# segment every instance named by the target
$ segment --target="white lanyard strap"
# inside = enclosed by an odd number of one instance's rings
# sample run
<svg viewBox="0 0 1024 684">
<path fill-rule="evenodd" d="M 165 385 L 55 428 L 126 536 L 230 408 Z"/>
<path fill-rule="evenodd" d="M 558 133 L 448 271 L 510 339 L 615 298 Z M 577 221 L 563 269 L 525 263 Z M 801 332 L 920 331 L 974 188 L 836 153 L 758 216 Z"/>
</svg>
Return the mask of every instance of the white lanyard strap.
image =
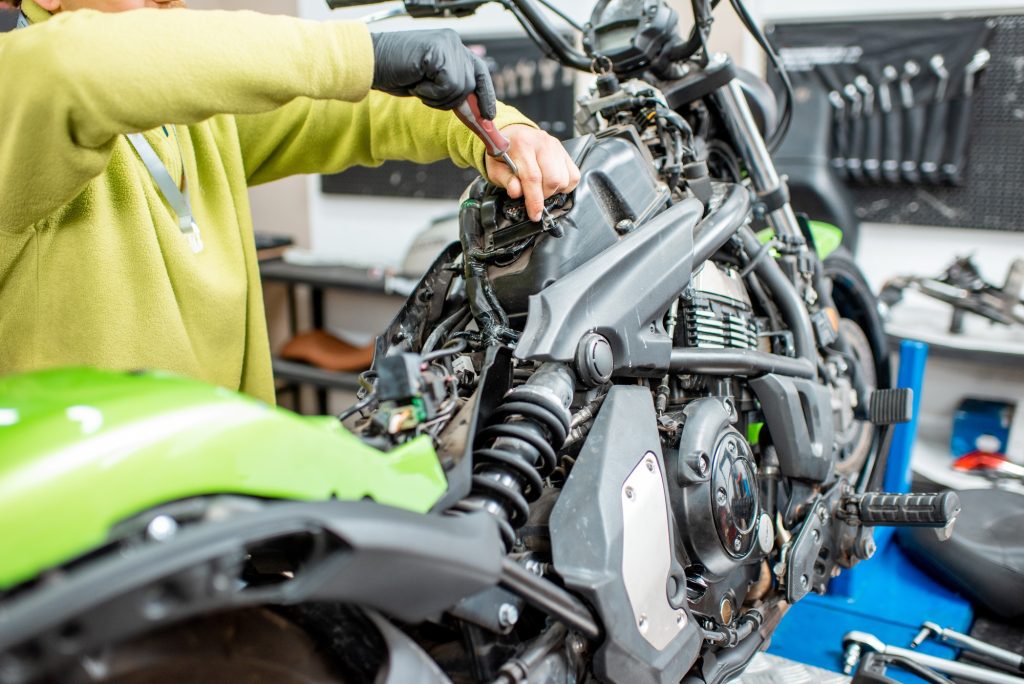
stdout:
<svg viewBox="0 0 1024 684">
<path fill-rule="evenodd" d="M 151 144 L 139 133 L 125 134 L 147 168 L 158 188 L 177 216 L 180 229 L 187 239 L 193 252 L 198 254 L 204 247 L 198 227 L 194 220 L 188 194 L 187 181 L 183 182 L 183 189 L 179 189 L 171 177 L 166 167 L 157 155 Z M 29 23 L 25 14 L 20 11 L 16 28 L 28 27 Z M 179 143 L 179 156 L 181 156 L 181 148 Z"/>
<path fill-rule="evenodd" d="M 183 184 L 184 188 L 180 189 L 171 177 L 166 167 L 157 155 L 149 141 L 140 133 L 133 133 L 126 136 L 151 174 L 158 189 L 176 214 L 180 230 L 186 237 L 192 250 L 197 253 L 203 249 L 203 245 L 199 229 L 194 220 L 188 194 L 187 181 Z"/>
</svg>

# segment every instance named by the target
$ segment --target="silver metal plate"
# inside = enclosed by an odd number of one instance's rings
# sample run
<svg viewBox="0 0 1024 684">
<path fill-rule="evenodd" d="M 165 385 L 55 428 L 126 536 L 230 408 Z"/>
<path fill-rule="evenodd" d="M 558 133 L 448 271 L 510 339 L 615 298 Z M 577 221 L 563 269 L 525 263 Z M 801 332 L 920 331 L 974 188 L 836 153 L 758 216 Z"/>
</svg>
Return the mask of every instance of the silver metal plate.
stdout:
<svg viewBox="0 0 1024 684">
<path fill-rule="evenodd" d="M 686 626 L 687 618 L 685 610 L 672 608 L 668 600 L 667 589 L 671 565 L 671 541 L 663 472 L 655 453 L 647 452 L 623 483 L 621 498 L 623 510 L 623 579 L 637 627 L 643 637 L 657 650 L 662 650 Z"/>
<path fill-rule="evenodd" d="M 736 684 L 848 684 L 850 677 L 762 652 L 755 655 L 751 662 L 741 675 L 732 681 Z"/>
</svg>

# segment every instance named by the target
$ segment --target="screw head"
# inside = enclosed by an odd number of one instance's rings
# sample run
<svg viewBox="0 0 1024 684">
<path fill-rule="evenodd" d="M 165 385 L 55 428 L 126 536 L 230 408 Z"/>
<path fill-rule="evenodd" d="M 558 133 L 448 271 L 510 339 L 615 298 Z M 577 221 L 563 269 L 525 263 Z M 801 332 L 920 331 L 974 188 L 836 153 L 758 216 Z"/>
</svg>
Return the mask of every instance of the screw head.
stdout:
<svg viewBox="0 0 1024 684">
<path fill-rule="evenodd" d="M 726 444 L 727 451 L 731 454 L 735 454 L 737 450 L 737 446 L 734 440 L 730 439 Z"/>
<path fill-rule="evenodd" d="M 159 542 L 168 540 L 174 536 L 178 529 L 178 525 L 174 518 L 167 515 L 158 515 L 150 521 L 146 529 L 146 534 L 151 540 Z"/>
<path fill-rule="evenodd" d="M 641 633 L 645 633 L 649 627 L 649 623 L 646 614 L 640 614 L 638 621 L 638 627 Z"/>
<path fill-rule="evenodd" d="M 504 603 L 499 607 L 498 614 L 498 621 L 501 626 L 507 628 L 514 626 L 518 622 L 519 616 L 519 612 L 515 605 L 508 603 Z"/>
<path fill-rule="evenodd" d="M 806 589 L 809 585 L 809 579 L 807 575 L 801 575 L 799 579 L 799 584 L 802 589 Z"/>
<path fill-rule="evenodd" d="M 727 503 L 728 499 L 727 493 L 725 489 L 720 487 L 716 492 L 716 502 L 720 505 L 724 505 Z"/>
<path fill-rule="evenodd" d="M 733 542 L 733 546 L 734 550 L 738 552 L 740 551 L 742 546 L 742 542 L 741 538 L 737 536 L 734 540 Z"/>
<path fill-rule="evenodd" d="M 820 531 L 817 529 L 813 529 L 811 535 L 813 542 L 817 543 L 820 541 L 821 535 Z"/>
<path fill-rule="evenodd" d="M 653 472 L 654 470 L 654 464 L 652 460 L 648 459 L 645 461 L 645 465 L 647 469 L 647 470 Z"/>
<path fill-rule="evenodd" d="M 625 495 L 627 499 L 632 500 L 635 498 L 635 490 L 630 486 L 625 487 Z"/>
</svg>

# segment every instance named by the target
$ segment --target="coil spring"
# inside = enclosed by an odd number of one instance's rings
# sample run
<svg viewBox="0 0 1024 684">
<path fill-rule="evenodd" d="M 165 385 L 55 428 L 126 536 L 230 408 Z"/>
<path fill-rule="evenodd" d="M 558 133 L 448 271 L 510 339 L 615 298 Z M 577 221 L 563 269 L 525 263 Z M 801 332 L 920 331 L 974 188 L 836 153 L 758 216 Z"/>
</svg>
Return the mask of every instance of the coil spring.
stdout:
<svg viewBox="0 0 1024 684">
<path fill-rule="evenodd" d="M 529 504 L 540 496 L 543 486 L 543 479 L 553 471 L 557 463 L 557 449 L 564 443 L 569 431 L 569 414 L 555 397 L 530 391 L 528 384 L 512 390 L 492 413 L 486 427 L 478 433 L 473 454 L 472 494 L 457 506 L 464 511 L 483 508 L 496 514 L 506 547 L 511 548 L 515 541 L 515 530 L 525 524 L 529 515 Z"/>
</svg>

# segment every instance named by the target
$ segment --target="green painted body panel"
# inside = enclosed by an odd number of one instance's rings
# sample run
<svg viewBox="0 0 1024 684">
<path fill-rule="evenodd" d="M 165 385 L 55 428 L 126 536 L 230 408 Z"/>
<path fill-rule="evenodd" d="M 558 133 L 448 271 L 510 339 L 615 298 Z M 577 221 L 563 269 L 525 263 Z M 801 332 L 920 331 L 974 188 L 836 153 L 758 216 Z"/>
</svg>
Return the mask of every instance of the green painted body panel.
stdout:
<svg viewBox="0 0 1024 684">
<path fill-rule="evenodd" d="M 824 260 L 841 245 L 843 237 L 842 229 L 825 222 L 812 220 L 808 222 L 815 242 L 816 249 L 820 259 Z M 766 243 L 775 236 L 771 228 L 758 231 L 757 236 L 762 244 Z"/>
<path fill-rule="evenodd" d="M 7 588 L 104 544 L 113 525 L 157 505 L 199 495 L 232 494 L 278 499 L 306 500 L 370 498 L 384 504 L 424 513 L 440 499 L 447 487 L 446 478 L 428 437 L 420 437 L 386 454 L 364 444 L 332 417 L 307 418 L 224 389 L 168 374 L 152 373 L 130 374 L 87 369 L 59 369 L 0 378 L 0 589 Z"/>
</svg>

